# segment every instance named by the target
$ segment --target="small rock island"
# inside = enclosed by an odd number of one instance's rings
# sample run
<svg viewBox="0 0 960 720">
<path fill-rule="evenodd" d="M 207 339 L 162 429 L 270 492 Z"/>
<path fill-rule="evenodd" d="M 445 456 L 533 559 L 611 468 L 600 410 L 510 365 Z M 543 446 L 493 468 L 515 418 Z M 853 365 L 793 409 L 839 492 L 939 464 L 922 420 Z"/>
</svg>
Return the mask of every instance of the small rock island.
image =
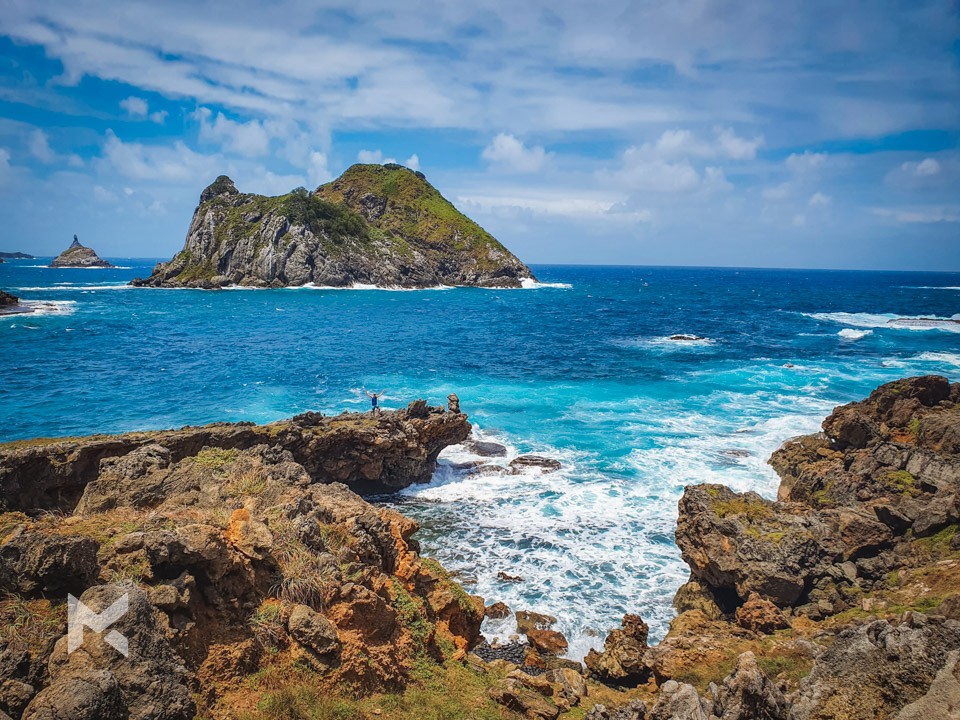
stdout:
<svg viewBox="0 0 960 720">
<path fill-rule="evenodd" d="M 392 163 L 384 165 L 357 164 L 349 168 L 341 177 L 310 192 L 302 187 L 278 198 L 240 192 L 229 177 L 221 176 L 202 192 L 183 248 L 171 261 L 158 264 L 149 278 L 133 280 L 133 285 L 155 287 L 187 287 L 211 289 L 234 285 L 255 287 L 318 286 L 345 287 L 356 285 L 413 288 L 440 286 L 521 287 L 524 280 L 535 279 L 530 269 L 479 225 L 462 214 L 427 181 L 422 173 Z"/>
<path fill-rule="evenodd" d="M 93 249 L 82 245 L 75 234 L 72 244 L 64 251 L 54 259 L 50 266 L 53 268 L 111 268 L 115 266 L 101 259 Z"/>
</svg>

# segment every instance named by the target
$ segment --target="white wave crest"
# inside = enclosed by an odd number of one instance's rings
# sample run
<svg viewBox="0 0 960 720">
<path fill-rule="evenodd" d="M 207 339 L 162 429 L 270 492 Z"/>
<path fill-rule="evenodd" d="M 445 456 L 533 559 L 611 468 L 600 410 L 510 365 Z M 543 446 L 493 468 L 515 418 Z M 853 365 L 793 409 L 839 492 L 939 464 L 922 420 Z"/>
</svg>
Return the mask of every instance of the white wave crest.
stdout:
<svg viewBox="0 0 960 720">
<path fill-rule="evenodd" d="M 28 315 L 31 317 L 54 315 L 69 315 L 74 313 L 76 309 L 76 301 L 68 300 L 63 301 L 45 300 L 25 300 L 21 299 L 19 306 L 11 315 Z"/>
<path fill-rule="evenodd" d="M 874 332 L 868 329 L 859 330 L 848 328 L 844 328 L 837 333 L 843 340 L 857 340 L 870 335 Z"/>
<path fill-rule="evenodd" d="M 541 282 L 536 281 L 531 278 L 523 278 L 521 281 L 521 285 L 523 289 L 539 289 L 544 288 L 567 289 L 571 289 L 573 284 L 556 282 L 555 283 Z"/>
<path fill-rule="evenodd" d="M 955 315 L 949 318 L 934 316 L 904 316 L 893 314 L 831 312 L 827 313 L 803 313 L 803 315 L 819 321 L 832 322 L 862 328 L 875 328 L 918 331 L 935 330 L 960 333 L 960 315 Z"/>
</svg>

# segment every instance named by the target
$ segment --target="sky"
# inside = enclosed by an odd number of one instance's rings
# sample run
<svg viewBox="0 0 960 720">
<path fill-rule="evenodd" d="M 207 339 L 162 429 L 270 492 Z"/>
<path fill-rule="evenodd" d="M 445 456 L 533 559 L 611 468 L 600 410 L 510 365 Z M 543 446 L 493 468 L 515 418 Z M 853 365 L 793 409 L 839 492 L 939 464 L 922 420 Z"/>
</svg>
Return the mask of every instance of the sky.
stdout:
<svg viewBox="0 0 960 720">
<path fill-rule="evenodd" d="M 221 173 L 232 177 L 241 191 L 276 194 L 328 182 L 356 162 L 399 162 L 422 172 L 444 195 L 528 263 L 960 270 L 960 11 L 955 0 L 769 0 L 504 1 L 394 0 L 232 2 L 4 0 L 0 12 L 0 248 L 50 256 L 67 247 L 74 233 L 104 256 L 168 258 L 180 249 L 200 192 Z"/>
</svg>

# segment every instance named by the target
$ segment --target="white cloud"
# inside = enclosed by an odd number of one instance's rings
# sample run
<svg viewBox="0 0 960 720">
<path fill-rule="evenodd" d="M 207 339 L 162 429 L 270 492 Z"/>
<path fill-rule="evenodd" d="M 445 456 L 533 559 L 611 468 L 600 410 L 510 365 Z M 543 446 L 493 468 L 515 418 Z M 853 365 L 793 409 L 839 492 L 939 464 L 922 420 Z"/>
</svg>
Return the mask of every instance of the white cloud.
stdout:
<svg viewBox="0 0 960 720">
<path fill-rule="evenodd" d="M 736 160 L 749 160 L 755 158 L 757 150 L 763 143 L 763 137 L 759 136 L 749 139 L 738 137 L 731 128 L 722 128 L 717 131 L 716 145 L 720 156 Z"/>
<path fill-rule="evenodd" d="M 420 170 L 420 161 L 418 155 L 414 153 L 403 163 L 405 166 L 415 171 Z"/>
<path fill-rule="evenodd" d="M 106 204 L 112 204 L 117 202 L 118 196 L 113 192 L 100 185 L 95 185 L 93 191 L 94 199 L 98 202 Z"/>
<path fill-rule="evenodd" d="M 222 159 L 194 152 L 181 141 L 174 142 L 172 146 L 164 145 L 152 146 L 139 143 L 124 143 L 112 131 L 108 130 L 99 163 L 101 167 L 105 165 L 121 176 L 143 180 L 198 184 L 199 178 L 214 177 L 218 174 L 223 164 Z"/>
<path fill-rule="evenodd" d="M 162 111 L 157 111 L 149 114 L 149 118 L 152 122 L 163 125 L 169 113 L 165 110 Z"/>
<path fill-rule="evenodd" d="M 500 133 L 482 151 L 483 158 L 507 170 L 522 173 L 531 173 L 540 170 L 546 162 L 548 155 L 542 146 L 526 147 L 524 143 L 512 134 Z"/>
<path fill-rule="evenodd" d="M 941 171 L 941 165 L 936 159 L 928 157 L 919 162 L 905 162 L 901 165 L 901 169 L 905 172 L 917 177 L 927 177 L 939 174 Z"/>
<path fill-rule="evenodd" d="M 826 207 L 832 202 L 832 198 L 829 196 L 817 191 L 809 199 L 808 204 L 812 207 Z"/>
<path fill-rule="evenodd" d="M 536 214 L 569 217 L 601 216 L 609 213 L 619 204 L 615 198 L 586 193 L 579 193 L 563 189 L 545 190 L 533 190 L 526 188 L 517 188 L 500 191 L 486 189 L 457 196 L 457 203 L 465 207 L 487 212 L 502 210 L 524 211 Z"/>
<path fill-rule="evenodd" d="M 380 149 L 372 150 L 361 149 L 357 155 L 357 162 L 365 164 L 383 164 L 383 154 Z"/>
<path fill-rule="evenodd" d="M 48 136 L 43 130 L 35 129 L 29 135 L 27 143 L 28 149 L 33 157 L 45 164 L 51 165 L 56 163 L 63 164 L 65 163 L 71 167 L 77 168 L 85 166 L 83 161 L 77 154 L 72 154 L 62 155 L 56 152 L 50 145 Z"/>
<path fill-rule="evenodd" d="M 214 113 L 209 108 L 200 107 L 195 114 L 200 123 L 200 137 L 201 141 L 218 143 L 226 149 L 248 157 L 258 157 L 268 154 L 270 143 L 270 136 L 261 122 L 256 120 L 244 122 L 235 121 L 228 118 L 221 112 Z"/>
<path fill-rule="evenodd" d="M 902 209 L 878 208 L 873 208 L 872 212 L 876 215 L 894 220 L 901 223 L 919 223 L 923 224 L 940 223 L 960 223 L 960 209 L 943 207 L 932 207 L 928 208 Z"/>
<path fill-rule="evenodd" d="M 51 164 L 57 160 L 57 155 L 53 150 L 49 144 L 49 139 L 47 135 L 44 131 L 37 129 L 30 133 L 28 144 L 28 149 L 33 156 L 40 161 L 46 164 Z"/>
<path fill-rule="evenodd" d="M 818 153 L 809 151 L 805 151 L 801 154 L 793 153 L 788 156 L 785 161 L 786 168 L 796 174 L 800 175 L 813 173 L 823 167 L 828 159 L 827 153 Z"/>
<path fill-rule="evenodd" d="M 333 175 L 329 169 L 327 156 L 323 153 L 318 151 L 312 151 L 309 156 L 309 161 L 307 167 L 308 182 L 310 187 L 315 187 L 332 179 Z"/>
<path fill-rule="evenodd" d="M 136 117 L 146 117 L 149 111 L 149 106 L 146 100 L 135 96 L 131 96 L 119 102 L 119 106 L 123 109 L 130 115 Z"/>
</svg>

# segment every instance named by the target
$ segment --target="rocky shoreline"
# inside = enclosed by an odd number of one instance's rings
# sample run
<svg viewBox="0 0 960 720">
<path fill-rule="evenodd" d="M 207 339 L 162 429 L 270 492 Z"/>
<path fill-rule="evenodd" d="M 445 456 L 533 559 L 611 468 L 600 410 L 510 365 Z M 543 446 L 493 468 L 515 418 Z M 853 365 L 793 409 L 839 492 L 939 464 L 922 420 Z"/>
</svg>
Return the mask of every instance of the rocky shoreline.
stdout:
<svg viewBox="0 0 960 720">
<path fill-rule="evenodd" d="M 643 618 L 631 613 L 586 660 L 586 668 L 563 657 L 567 640 L 552 629 L 553 618 L 517 609 L 518 642 L 491 648 L 478 633 L 484 615 L 503 619 L 512 609 L 468 595 L 440 565 L 419 556 L 414 523 L 393 510 L 372 506 L 354 492 L 382 491 L 428 480 L 442 448 L 468 441 L 471 426 L 454 401 L 446 411 L 418 401 L 402 411 L 327 418 L 310 414 L 270 425 L 224 424 L 162 432 L 0 444 L 0 618 L 0 709 L 15 718 L 401 718 L 587 718 L 591 720 L 785 720 L 956 717 L 960 689 L 960 385 L 931 375 L 885 384 L 863 401 L 838 408 L 823 422 L 823 433 L 788 441 L 770 460 L 782 480 L 777 502 L 717 485 L 688 486 L 680 503 L 676 538 L 692 577 L 676 594 L 677 615 L 665 640 L 651 648 Z M 68 653 L 63 598 L 70 591 L 99 610 L 126 594 L 131 610 L 113 627 L 130 639 L 131 658 L 124 658 L 89 630 L 83 652 Z"/>
</svg>

